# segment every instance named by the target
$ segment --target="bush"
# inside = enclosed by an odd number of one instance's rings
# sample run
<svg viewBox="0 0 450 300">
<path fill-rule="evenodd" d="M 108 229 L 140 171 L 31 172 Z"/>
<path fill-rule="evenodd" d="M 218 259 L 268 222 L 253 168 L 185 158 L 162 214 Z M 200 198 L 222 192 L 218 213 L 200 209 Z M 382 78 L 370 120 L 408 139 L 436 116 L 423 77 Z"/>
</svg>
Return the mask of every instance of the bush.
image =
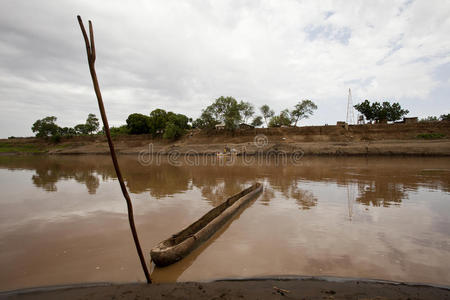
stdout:
<svg viewBox="0 0 450 300">
<path fill-rule="evenodd" d="M 211 113 L 203 110 L 201 116 L 192 123 L 192 127 L 194 128 L 205 129 L 213 129 L 216 127 L 214 126 L 220 123 L 213 117 Z"/>
<path fill-rule="evenodd" d="M 173 140 L 178 138 L 182 136 L 184 132 L 184 129 L 181 128 L 172 122 L 168 122 L 165 128 L 163 136 L 164 139 L 168 139 Z"/>
<path fill-rule="evenodd" d="M 418 133 L 417 138 L 424 139 L 440 139 L 445 137 L 445 134 L 437 133 L 425 133 L 423 134 L 419 134 Z"/>
<path fill-rule="evenodd" d="M 64 128 L 59 128 L 58 134 L 62 136 L 71 138 L 77 134 L 76 130 L 74 128 L 66 127 L 62 127 Z"/>
<path fill-rule="evenodd" d="M 120 135 L 125 135 L 130 134 L 130 132 L 127 126 L 128 125 L 123 125 L 119 127 L 110 127 L 110 132 L 112 137 L 114 137 Z"/>
<path fill-rule="evenodd" d="M 51 136 L 51 141 L 56 144 L 61 142 L 61 136 L 58 134 Z"/>
<path fill-rule="evenodd" d="M 286 109 L 279 114 L 279 115 L 272 117 L 270 121 L 268 126 L 271 127 L 277 127 L 286 126 L 290 126 L 291 122 L 291 117 L 290 119 L 289 111 Z"/>
<path fill-rule="evenodd" d="M 419 122 L 436 122 L 440 120 L 435 116 L 428 116 L 428 117 L 420 119 Z"/>
<path fill-rule="evenodd" d="M 76 135 L 87 135 L 89 133 L 88 130 L 88 129 L 85 124 L 79 124 L 75 126 L 74 129 L 76 133 Z"/>
</svg>

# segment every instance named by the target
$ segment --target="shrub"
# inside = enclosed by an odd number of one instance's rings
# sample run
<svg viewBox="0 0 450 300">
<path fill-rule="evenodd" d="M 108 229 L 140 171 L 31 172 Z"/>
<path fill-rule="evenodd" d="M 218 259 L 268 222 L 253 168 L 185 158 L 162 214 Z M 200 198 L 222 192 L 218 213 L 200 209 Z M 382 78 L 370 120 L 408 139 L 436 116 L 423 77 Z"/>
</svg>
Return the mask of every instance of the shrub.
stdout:
<svg viewBox="0 0 450 300">
<path fill-rule="evenodd" d="M 130 132 L 127 126 L 128 125 L 123 125 L 119 127 L 110 127 L 110 133 L 112 137 L 118 136 L 119 135 L 123 135 L 130 134 Z"/>
<path fill-rule="evenodd" d="M 437 133 L 422 133 L 424 134 L 419 134 L 418 133 L 417 138 L 424 139 L 440 139 L 445 137 L 445 134 Z"/>
<path fill-rule="evenodd" d="M 420 119 L 419 122 L 436 122 L 440 120 L 435 116 L 428 116 L 428 117 Z"/>
<path fill-rule="evenodd" d="M 51 141 L 56 144 L 61 142 L 61 135 L 57 134 L 52 136 L 51 137 Z"/>
<path fill-rule="evenodd" d="M 169 139 L 173 140 L 178 138 L 182 136 L 185 130 L 179 127 L 174 123 L 172 122 L 168 122 L 165 128 L 163 136 L 164 139 Z"/>
</svg>

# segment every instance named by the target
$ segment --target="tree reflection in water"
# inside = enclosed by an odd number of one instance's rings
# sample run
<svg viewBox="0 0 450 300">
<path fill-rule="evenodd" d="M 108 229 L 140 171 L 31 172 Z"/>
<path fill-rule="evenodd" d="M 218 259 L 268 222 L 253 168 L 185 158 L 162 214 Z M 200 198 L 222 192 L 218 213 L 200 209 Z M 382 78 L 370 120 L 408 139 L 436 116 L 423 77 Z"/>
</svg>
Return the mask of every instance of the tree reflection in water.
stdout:
<svg viewBox="0 0 450 300">
<path fill-rule="evenodd" d="M 292 198 L 296 199 L 296 201 L 300 209 L 309 209 L 317 205 L 317 199 L 313 194 L 312 192 L 305 190 L 297 188 L 291 191 L 291 198 Z"/>
<path fill-rule="evenodd" d="M 56 183 L 60 180 L 65 180 L 74 179 L 78 182 L 86 185 L 89 194 L 95 194 L 100 183 L 98 176 L 94 170 L 83 170 L 79 171 L 71 172 L 64 171 L 60 169 L 52 169 L 36 168 L 36 174 L 32 176 L 32 181 L 35 186 L 43 188 L 44 190 L 53 192 L 57 191 Z"/>
<path fill-rule="evenodd" d="M 245 165 L 239 160 L 232 166 L 221 164 L 192 166 L 186 165 L 174 166 L 163 160 L 161 165 L 142 166 L 134 156 L 120 156 L 119 160 L 127 186 L 132 193 L 148 193 L 154 198 L 164 198 L 196 188 L 200 190 L 202 197 L 214 207 L 231 195 L 236 193 L 256 181 L 265 182 L 265 190 L 259 200 L 262 205 L 269 205 L 271 200 L 282 195 L 285 199 L 294 199 L 300 209 L 310 209 L 317 205 L 318 199 L 313 192 L 302 187 L 302 181 L 328 183 L 346 187 L 350 184 L 355 184 L 355 202 L 363 205 L 388 207 L 392 205 L 401 205 L 411 191 L 415 191 L 420 187 L 450 191 L 449 170 L 439 169 L 440 161 L 430 158 L 426 160 L 385 158 L 307 158 L 299 165 Z M 85 186 L 90 194 L 95 194 L 101 182 L 115 178 L 115 173 L 108 156 L 25 156 L 21 157 L 0 157 L 0 168 L 35 170 L 31 178 L 34 185 L 50 192 L 57 191 L 57 181 L 74 179 Z"/>
</svg>

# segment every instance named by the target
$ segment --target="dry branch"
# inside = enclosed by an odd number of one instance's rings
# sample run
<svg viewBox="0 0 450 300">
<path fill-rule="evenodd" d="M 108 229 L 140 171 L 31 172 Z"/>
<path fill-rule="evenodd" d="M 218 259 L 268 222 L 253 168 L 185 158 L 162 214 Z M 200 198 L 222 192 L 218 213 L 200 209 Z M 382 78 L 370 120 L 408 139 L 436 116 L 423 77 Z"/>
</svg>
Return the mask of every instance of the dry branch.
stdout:
<svg viewBox="0 0 450 300">
<path fill-rule="evenodd" d="M 95 62 L 96 56 L 93 31 L 92 23 L 89 20 L 89 31 L 90 41 L 89 39 L 80 16 L 77 16 L 78 21 L 85 41 L 89 68 L 98 102 L 100 112 L 104 127 L 105 133 L 107 138 L 111 156 L 113 163 L 122 192 L 127 204 L 129 223 L 141 265 L 148 283 L 151 283 L 150 275 L 142 251 L 135 226 L 132 203 L 126 188 L 119 166 L 113 143 L 111 138 L 110 131 L 104 107 L 95 69 Z"/>
</svg>

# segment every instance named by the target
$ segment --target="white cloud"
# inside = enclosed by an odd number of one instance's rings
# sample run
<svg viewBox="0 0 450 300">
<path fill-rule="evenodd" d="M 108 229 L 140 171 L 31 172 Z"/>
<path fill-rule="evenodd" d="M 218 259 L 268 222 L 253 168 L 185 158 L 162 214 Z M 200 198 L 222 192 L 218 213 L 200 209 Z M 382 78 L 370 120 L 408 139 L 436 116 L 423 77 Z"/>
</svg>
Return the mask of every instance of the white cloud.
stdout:
<svg viewBox="0 0 450 300">
<path fill-rule="evenodd" d="M 436 77 L 436 69 L 449 66 L 450 41 L 447 36 L 450 31 L 450 3 L 439 1 L 395 1 L 383 2 L 339 1 L 173 1 L 100 2 L 4 1 L 0 4 L 0 101 L 1 135 L 31 135 L 30 126 L 36 119 L 49 115 L 58 115 L 61 125 L 71 126 L 83 121 L 89 112 L 98 112 L 91 86 L 82 40 L 75 17 L 79 12 L 85 20 L 93 19 L 97 50 L 97 68 L 111 124 L 123 123 L 128 114 L 135 112 L 147 113 L 157 106 L 196 117 L 205 106 L 221 95 L 228 95 L 260 105 L 267 103 L 277 110 L 292 106 L 303 97 L 313 99 L 319 106 L 319 112 L 307 122 L 311 124 L 330 124 L 345 118 L 347 90 L 352 87 L 355 102 L 361 99 L 381 100 L 388 99 L 399 101 L 415 115 L 425 112 L 437 115 L 449 109 L 444 99 L 449 88 L 448 78 Z M 22 124 L 9 128 L 9 120 L 21 118 Z M 40 108 L 29 111 L 22 110 L 29 105 Z"/>
</svg>

